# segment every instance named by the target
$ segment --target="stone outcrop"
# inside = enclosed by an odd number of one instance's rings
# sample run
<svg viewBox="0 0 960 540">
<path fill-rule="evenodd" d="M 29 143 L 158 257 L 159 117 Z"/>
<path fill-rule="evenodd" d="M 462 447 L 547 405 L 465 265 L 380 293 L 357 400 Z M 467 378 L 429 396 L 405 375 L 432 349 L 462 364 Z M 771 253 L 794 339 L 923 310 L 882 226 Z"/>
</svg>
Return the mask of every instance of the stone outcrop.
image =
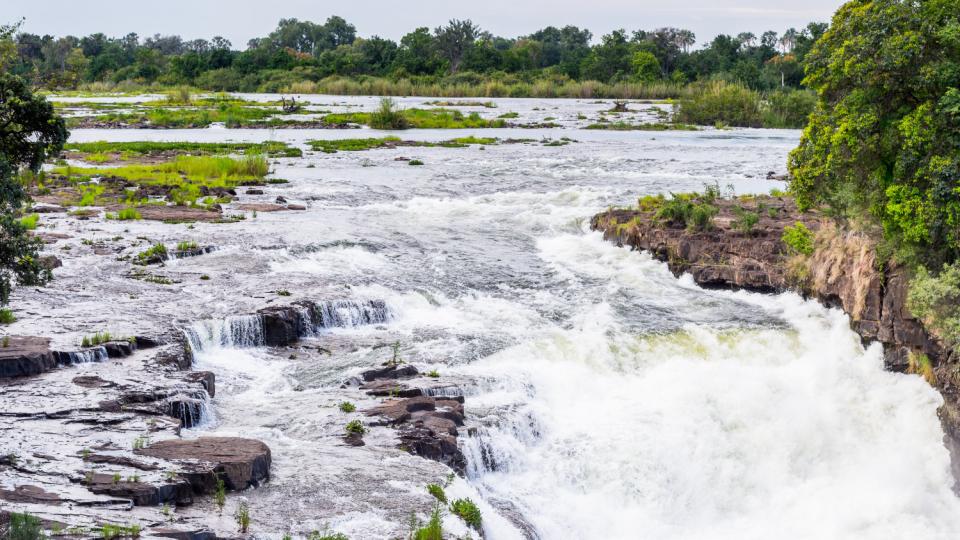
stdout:
<svg viewBox="0 0 960 540">
<path fill-rule="evenodd" d="M 733 200 L 716 201 L 719 211 L 709 231 L 695 231 L 657 218 L 655 212 L 632 209 L 611 210 L 594 216 L 591 223 L 593 229 L 602 231 L 606 239 L 622 247 L 646 251 L 665 263 L 674 274 L 689 273 L 699 285 L 710 288 L 744 289 L 765 292 L 798 291 L 831 307 L 841 308 L 850 316 L 851 326 L 866 342 L 880 342 L 884 347 L 886 368 L 902 372 L 913 368 L 910 360 L 926 354 L 934 369 L 933 384 L 946 399 L 940 413 L 946 436 L 946 445 L 951 452 L 955 479 L 960 480 L 960 378 L 955 365 L 959 359 L 942 345 L 907 308 L 908 276 L 905 269 L 892 264 L 878 264 L 875 241 L 865 233 L 841 230 L 834 222 L 815 213 L 800 213 L 789 198 L 761 197 L 750 203 Z M 782 239 L 784 228 L 800 221 L 815 233 L 814 253 L 808 257 L 791 254 Z M 736 207 L 758 210 L 759 222 L 748 232 L 736 228 Z"/>
<path fill-rule="evenodd" d="M 55 353 L 49 349 L 50 340 L 46 338 L 15 336 L 10 336 L 6 342 L 6 346 L 0 348 L 0 378 L 18 377 L 36 375 L 55 368 L 59 364 Z"/>
<path fill-rule="evenodd" d="M 458 445 L 459 428 L 464 425 L 463 398 L 432 397 L 419 395 L 415 397 L 392 399 L 364 412 L 369 416 L 380 418 L 380 424 L 396 427 L 400 447 L 415 455 L 443 463 L 462 475 L 466 467 L 466 460 Z"/>
<path fill-rule="evenodd" d="M 157 442 L 145 448 L 134 451 L 138 454 L 180 463 L 184 466 L 185 472 L 179 473 L 186 478 L 196 493 L 212 493 L 216 488 L 216 480 L 219 475 L 230 490 L 242 490 L 252 486 L 257 486 L 269 479 L 269 473 L 271 462 L 271 452 L 267 445 L 258 440 L 232 437 L 202 437 L 197 439 L 173 439 Z"/>
</svg>

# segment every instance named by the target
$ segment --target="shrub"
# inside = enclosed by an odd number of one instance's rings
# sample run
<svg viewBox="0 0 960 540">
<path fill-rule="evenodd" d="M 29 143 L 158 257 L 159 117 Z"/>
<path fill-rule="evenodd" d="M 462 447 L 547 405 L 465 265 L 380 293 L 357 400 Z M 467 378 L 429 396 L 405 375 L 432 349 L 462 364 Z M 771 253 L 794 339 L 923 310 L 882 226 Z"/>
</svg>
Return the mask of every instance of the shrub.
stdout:
<svg viewBox="0 0 960 540">
<path fill-rule="evenodd" d="M 424 164 L 424 162 L 420 160 L 416 159 L 413 159 L 408 162 L 408 165 L 415 166 L 425 165 Z"/>
<path fill-rule="evenodd" d="M 452 512 L 461 518 L 469 525 L 475 529 L 480 530 L 481 524 L 481 514 L 479 509 L 471 499 L 467 498 L 465 499 L 458 499 L 452 502 L 450 507 Z"/>
<path fill-rule="evenodd" d="M 761 112 L 761 96 L 756 92 L 740 84 L 729 83 L 722 81 L 714 81 L 709 83 L 695 87 L 688 97 L 682 98 L 675 107 L 677 121 L 699 125 L 715 125 L 719 122 L 726 125 L 742 127 L 762 127 L 763 123 Z"/>
<path fill-rule="evenodd" d="M 364 435 L 367 431 L 367 429 L 359 419 L 356 419 L 349 422 L 345 427 L 346 432 L 350 435 Z"/>
<path fill-rule="evenodd" d="M 742 232 L 747 234 L 751 233 L 759 221 L 760 217 L 758 213 L 744 209 L 736 205 L 733 210 L 737 217 L 732 223 L 733 227 Z"/>
<path fill-rule="evenodd" d="M 704 203 L 699 204 L 694 204 L 692 208 L 687 226 L 689 230 L 698 231 L 705 231 L 713 228 L 713 218 L 718 214 L 718 208 L 710 204 Z"/>
<path fill-rule="evenodd" d="M 796 222 L 795 226 L 786 226 L 782 236 L 782 240 L 786 245 L 790 254 L 811 256 L 814 250 L 813 238 L 813 234 L 802 222 Z"/>
<path fill-rule="evenodd" d="M 0 324 L 10 324 L 15 323 L 17 319 L 12 310 L 8 308 L 0 308 Z"/>
<path fill-rule="evenodd" d="M 932 332 L 943 340 L 947 346 L 960 351 L 960 263 L 944 265 L 939 275 L 934 275 L 927 271 L 925 267 L 919 267 L 910 283 L 907 300 L 907 307 L 915 317 L 920 318 Z"/>
<path fill-rule="evenodd" d="M 381 99 L 380 105 L 378 109 L 370 115 L 369 122 L 370 127 L 375 129 L 392 130 L 401 130 L 409 128 L 408 122 L 403 112 L 395 109 L 395 103 L 392 98 L 386 97 Z"/>
<path fill-rule="evenodd" d="M 440 377 L 440 373 L 436 370 L 432 370 L 426 374 L 428 377 L 433 378 L 438 378 Z"/>
<path fill-rule="evenodd" d="M 340 411 L 346 413 L 350 413 L 355 412 L 356 406 L 352 403 L 347 401 L 343 401 L 338 406 Z"/>
</svg>

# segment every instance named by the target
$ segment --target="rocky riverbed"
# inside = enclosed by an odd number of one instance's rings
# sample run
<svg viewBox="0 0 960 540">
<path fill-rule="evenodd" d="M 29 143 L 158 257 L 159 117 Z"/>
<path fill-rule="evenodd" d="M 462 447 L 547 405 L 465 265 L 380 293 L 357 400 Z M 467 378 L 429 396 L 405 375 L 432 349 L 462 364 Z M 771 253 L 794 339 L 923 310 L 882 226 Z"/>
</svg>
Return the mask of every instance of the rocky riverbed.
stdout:
<svg viewBox="0 0 960 540">
<path fill-rule="evenodd" d="M 38 235 L 55 278 L 47 287 L 17 287 L 10 303 L 18 320 L 4 328 L 8 346 L 0 348 L 3 383 L 0 456 L 2 511 L 28 511 L 46 520 L 47 529 L 96 536 L 104 527 L 140 527 L 140 534 L 201 538 L 242 536 L 236 517 L 244 507 L 251 520 L 245 536 L 279 538 L 327 531 L 358 539 L 400 539 L 429 518 L 436 500 L 425 487 L 444 484 L 447 500 L 472 499 L 483 516 L 477 531 L 445 507 L 442 527 L 449 538 L 525 539 L 636 538 L 638 530 L 650 539 L 855 536 L 867 539 L 949 537 L 960 517 L 937 411 L 941 397 L 918 376 L 885 371 L 879 345 L 864 345 L 846 315 L 790 293 L 772 295 L 704 288 L 646 254 L 618 248 L 590 228 L 590 217 L 649 193 L 695 191 L 715 182 L 747 195 L 781 187 L 786 153 L 796 144 L 797 132 L 770 130 L 623 132 L 581 129 L 614 106 L 595 100 L 497 100 L 484 118 L 512 112 L 540 129 L 408 130 L 401 140 L 423 142 L 328 154 L 307 141 L 395 135 L 371 130 L 234 129 L 73 131 L 72 141 L 286 143 L 291 151 L 267 157 L 268 172 L 254 184 L 197 196 L 204 208 L 168 204 L 175 191 L 164 187 L 137 206 L 141 219 L 117 219 L 130 184 L 107 181 L 100 194 L 78 206 L 94 177 L 60 184 L 50 176 L 49 193 L 35 192 Z M 313 96 L 313 105 L 333 110 L 372 110 L 378 99 Z M 759 264 L 745 273 L 758 290 L 779 290 L 778 273 Z M 634 104 L 623 120 L 638 123 L 660 118 L 663 105 Z M 96 158 L 111 166 L 154 159 L 109 152 Z M 498 139 L 454 147 L 437 143 L 470 136 Z M 216 503 L 216 478 L 228 489 L 222 510 Z M 91 167 L 72 156 L 66 167 Z M 884 321 L 865 308 L 863 321 Z M 413 97 L 400 106 L 425 106 Z"/>
</svg>

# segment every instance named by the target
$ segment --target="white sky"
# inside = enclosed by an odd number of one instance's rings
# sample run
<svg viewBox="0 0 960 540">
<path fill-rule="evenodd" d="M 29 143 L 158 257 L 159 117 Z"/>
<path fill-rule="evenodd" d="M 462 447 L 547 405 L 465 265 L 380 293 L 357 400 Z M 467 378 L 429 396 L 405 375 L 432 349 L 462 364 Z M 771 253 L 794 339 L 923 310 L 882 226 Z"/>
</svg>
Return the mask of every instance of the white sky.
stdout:
<svg viewBox="0 0 960 540">
<path fill-rule="evenodd" d="M 96 32 L 118 37 L 132 31 L 143 37 L 155 34 L 179 34 L 186 39 L 205 38 L 221 35 L 231 40 L 236 48 L 244 48 L 248 39 L 269 34 L 280 18 L 296 18 L 321 22 L 334 13 L 356 26 L 360 36 L 378 35 L 396 40 L 418 26 L 437 27 L 452 18 L 471 19 L 483 29 L 505 37 L 524 35 L 549 25 L 560 26 L 571 24 L 590 29 L 596 38 L 615 28 L 650 29 L 665 26 L 688 28 L 695 32 L 700 43 L 708 41 L 721 32 L 733 35 L 748 30 L 758 35 L 767 29 L 781 32 L 790 27 L 800 28 L 812 21 L 828 22 L 843 0 L 806 0 L 802 2 L 771 0 L 488 0 L 468 2 L 445 0 L 346 0 L 165 0 L 149 2 L 138 0 L 0 0 L 0 23 L 14 22 L 22 16 L 27 19 L 23 30 L 31 33 L 81 36 Z"/>
</svg>

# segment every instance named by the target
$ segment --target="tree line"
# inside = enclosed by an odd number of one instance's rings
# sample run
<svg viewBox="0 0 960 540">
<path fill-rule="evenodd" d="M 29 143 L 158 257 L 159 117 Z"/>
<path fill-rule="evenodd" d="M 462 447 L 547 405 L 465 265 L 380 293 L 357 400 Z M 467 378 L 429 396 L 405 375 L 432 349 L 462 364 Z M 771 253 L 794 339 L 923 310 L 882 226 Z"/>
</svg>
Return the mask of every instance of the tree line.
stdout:
<svg viewBox="0 0 960 540">
<path fill-rule="evenodd" d="M 526 82 L 537 80 L 653 83 L 663 81 L 679 84 L 705 80 L 723 80 L 740 83 L 756 90 L 802 87 L 804 58 L 829 26 L 824 23 L 812 23 L 803 28 L 778 32 L 720 34 L 698 49 L 695 33 L 685 29 L 661 28 L 649 31 L 616 29 L 594 42 L 591 31 L 575 26 L 547 27 L 524 37 L 504 38 L 483 30 L 470 20 L 455 20 L 432 30 L 424 26 L 407 33 L 398 42 L 376 36 L 359 38 L 355 26 L 338 16 L 331 16 L 323 24 L 284 18 L 268 36 L 250 40 L 242 51 L 223 37 L 187 40 L 175 35 L 140 38 L 135 32 L 118 38 L 97 33 L 82 37 L 39 35 L 20 31 L 15 37 L 16 57 L 11 69 L 37 86 L 55 89 L 71 89 L 85 83 L 133 81 L 145 85 L 192 85 L 211 90 L 234 91 L 275 91 L 297 81 L 317 81 L 331 76 L 352 77 L 374 76 L 393 79 L 440 80 L 472 85 L 487 80 Z"/>
</svg>

